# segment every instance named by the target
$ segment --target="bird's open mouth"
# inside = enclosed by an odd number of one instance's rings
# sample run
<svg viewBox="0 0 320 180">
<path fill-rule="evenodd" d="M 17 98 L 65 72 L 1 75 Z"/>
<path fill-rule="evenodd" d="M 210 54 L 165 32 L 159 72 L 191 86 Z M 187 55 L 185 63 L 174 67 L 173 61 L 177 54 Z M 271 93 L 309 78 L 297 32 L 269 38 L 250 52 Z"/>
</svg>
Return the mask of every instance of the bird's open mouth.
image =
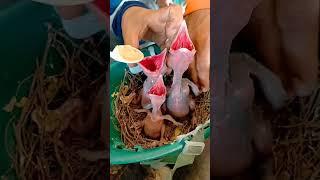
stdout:
<svg viewBox="0 0 320 180">
<path fill-rule="evenodd" d="M 139 63 L 140 67 L 145 71 L 143 72 L 152 73 L 157 73 L 161 71 L 164 65 L 166 54 L 167 50 L 165 48 L 160 54 L 152 56 L 146 57 L 141 61 Z"/>
<path fill-rule="evenodd" d="M 195 49 L 193 44 L 190 38 L 188 31 L 187 26 L 185 21 L 183 21 L 177 34 L 177 35 L 170 48 L 172 50 L 176 50 L 184 48 L 189 50 L 190 51 L 194 50 Z"/>
</svg>

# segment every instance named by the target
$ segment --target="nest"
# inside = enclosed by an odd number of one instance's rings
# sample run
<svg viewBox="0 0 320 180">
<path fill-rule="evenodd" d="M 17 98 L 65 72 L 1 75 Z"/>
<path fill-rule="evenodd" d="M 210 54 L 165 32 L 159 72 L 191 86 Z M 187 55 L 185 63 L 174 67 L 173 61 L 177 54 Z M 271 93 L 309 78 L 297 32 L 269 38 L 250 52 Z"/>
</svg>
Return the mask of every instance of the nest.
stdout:
<svg viewBox="0 0 320 180">
<path fill-rule="evenodd" d="M 139 102 L 137 101 L 141 87 L 142 88 L 145 77 L 142 75 L 133 75 L 127 72 L 125 72 L 124 78 L 121 84 L 117 93 L 113 94 L 114 102 L 113 107 L 113 111 L 118 122 L 118 128 L 121 133 L 122 140 L 127 148 L 133 148 L 136 146 L 140 146 L 145 149 L 152 148 L 168 144 L 174 141 L 178 135 L 185 134 L 195 129 L 198 125 L 206 122 L 210 117 L 210 92 L 203 93 L 198 96 L 194 98 L 195 102 L 195 108 L 194 112 L 190 113 L 187 117 L 183 119 L 183 127 L 178 127 L 174 125 L 170 122 L 165 122 L 166 126 L 164 136 L 164 141 L 157 140 L 151 139 L 146 136 L 143 131 L 143 121 L 146 116 L 146 113 L 139 113 L 134 111 L 134 109 L 140 109 L 142 108 Z M 163 81 L 167 82 L 170 81 L 170 76 L 165 76 Z"/>
<path fill-rule="evenodd" d="M 21 98 L 19 102 L 16 102 L 16 95 L 4 109 L 12 114 L 12 118 L 8 124 L 7 131 L 11 126 L 14 130 L 14 146 L 10 145 L 6 136 L 7 144 L 7 151 L 11 158 L 13 174 L 20 179 L 105 179 L 105 174 L 107 171 L 108 160 L 103 160 L 91 161 L 82 157 L 79 152 L 88 148 L 92 150 L 100 150 L 106 148 L 104 143 L 100 141 L 100 129 L 99 125 L 94 127 L 90 131 L 99 133 L 89 133 L 89 135 L 83 135 L 75 133 L 69 128 L 72 126 L 73 121 L 66 121 L 67 118 L 77 118 L 72 116 L 88 111 L 88 109 L 75 106 L 73 110 L 69 113 L 64 113 L 64 109 L 59 109 L 62 111 L 55 114 L 60 107 L 71 98 L 77 98 L 91 105 L 96 103 L 92 101 L 105 81 L 105 67 L 102 52 L 106 49 L 100 45 L 106 36 L 102 37 L 100 42 L 96 42 L 92 39 L 86 40 L 79 45 L 69 38 L 61 31 L 48 26 L 48 39 L 42 60 L 37 62 L 35 72 L 19 84 L 17 91 L 17 95 L 21 86 L 30 80 L 32 81 L 27 95 Z M 57 74 L 49 75 L 53 65 L 49 61 L 50 57 L 55 62 L 62 58 L 62 71 Z M 57 117 L 63 113 L 67 116 Z M 101 117 L 96 120 L 98 125 Z M 9 131 L 5 135 L 10 136 Z M 37 119 L 32 116 L 36 114 Z M 12 150 L 8 147 L 14 147 Z"/>
<path fill-rule="evenodd" d="M 274 158 L 274 173 L 277 179 L 287 180 L 292 179 L 320 179 L 320 88 L 318 88 L 313 95 L 307 98 L 297 99 L 292 102 L 281 112 L 277 116 L 272 122 L 273 126 L 274 144 L 273 150 Z"/>
</svg>

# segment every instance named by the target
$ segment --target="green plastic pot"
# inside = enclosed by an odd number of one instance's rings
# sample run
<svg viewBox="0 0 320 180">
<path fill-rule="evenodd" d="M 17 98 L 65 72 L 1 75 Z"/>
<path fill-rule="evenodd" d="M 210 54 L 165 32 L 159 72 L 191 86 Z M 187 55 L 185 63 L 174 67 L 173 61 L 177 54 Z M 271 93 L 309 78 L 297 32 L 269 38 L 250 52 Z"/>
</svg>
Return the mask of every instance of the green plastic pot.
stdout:
<svg viewBox="0 0 320 180">
<path fill-rule="evenodd" d="M 150 149 L 145 149 L 139 148 L 132 150 L 124 148 L 124 144 L 121 139 L 120 131 L 116 127 L 118 124 L 118 122 L 114 115 L 111 105 L 110 110 L 110 160 L 111 164 L 116 165 L 114 164 L 119 164 L 140 163 L 149 162 L 157 160 L 164 162 L 169 162 L 170 164 L 174 164 L 177 157 L 182 151 L 185 144 L 184 140 L 163 146 Z M 124 76 L 126 64 L 117 62 L 113 62 L 110 66 L 110 103 L 113 104 L 113 98 L 111 97 L 113 93 L 119 91 L 119 86 Z M 206 140 L 210 135 L 210 127 L 205 129 L 204 135 Z"/>
<path fill-rule="evenodd" d="M 0 177 L 6 172 L 11 165 L 10 159 L 7 153 L 5 145 L 5 132 L 7 124 L 10 118 L 13 114 L 9 114 L 1 109 L 10 101 L 11 97 L 15 95 L 18 83 L 34 72 L 36 59 L 41 57 L 43 53 L 47 38 L 47 30 L 45 23 L 49 22 L 59 24 L 58 16 L 54 13 L 56 12 L 51 7 L 32 2 L 29 0 L 23 0 L 0 9 L 0 82 L 0 91 L 1 95 L 0 100 L 0 162 Z M 30 86 L 30 80 L 22 86 L 16 99 L 18 99 L 27 94 Z M 14 140 L 12 135 L 13 129 L 9 128 L 8 131 L 10 135 L 6 140 L 12 145 Z M 14 113 L 18 115 L 19 111 Z M 15 148 L 11 146 L 10 149 Z M 53 62 L 53 59 L 49 60 Z"/>
</svg>

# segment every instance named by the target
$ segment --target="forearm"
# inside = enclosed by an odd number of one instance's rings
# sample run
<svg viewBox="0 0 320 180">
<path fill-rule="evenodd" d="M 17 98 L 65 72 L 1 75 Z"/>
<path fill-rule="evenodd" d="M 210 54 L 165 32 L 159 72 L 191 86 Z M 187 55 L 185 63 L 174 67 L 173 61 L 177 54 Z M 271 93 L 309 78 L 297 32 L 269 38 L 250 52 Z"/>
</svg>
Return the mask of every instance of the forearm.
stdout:
<svg viewBox="0 0 320 180">
<path fill-rule="evenodd" d="M 138 1 L 126 1 L 116 4 L 112 4 L 111 2 L 111 8 L 110 27 L 112 31 L 116 36 L 118 38 L 122 41 L 123 41 L 122 26 L 122 20 L 127 10 L 132 7 L 137 7 L 146 8 L 147 10 L 147 6 L 143 3 Z"/>
</svg>

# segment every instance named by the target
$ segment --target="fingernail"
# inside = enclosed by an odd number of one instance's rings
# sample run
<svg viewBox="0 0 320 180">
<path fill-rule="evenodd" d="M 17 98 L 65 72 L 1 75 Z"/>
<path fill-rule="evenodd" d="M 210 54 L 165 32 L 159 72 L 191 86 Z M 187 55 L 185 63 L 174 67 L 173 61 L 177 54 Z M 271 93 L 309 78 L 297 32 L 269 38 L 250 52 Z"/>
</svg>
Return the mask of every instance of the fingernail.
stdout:
<svg viewBox="0 0 320 180">
<path fill-rule="evenodd" d="M 201 92 L 207 92 L 209 89 L 210 88 L 202 87 L 201 88 Z"/>
</svg>

